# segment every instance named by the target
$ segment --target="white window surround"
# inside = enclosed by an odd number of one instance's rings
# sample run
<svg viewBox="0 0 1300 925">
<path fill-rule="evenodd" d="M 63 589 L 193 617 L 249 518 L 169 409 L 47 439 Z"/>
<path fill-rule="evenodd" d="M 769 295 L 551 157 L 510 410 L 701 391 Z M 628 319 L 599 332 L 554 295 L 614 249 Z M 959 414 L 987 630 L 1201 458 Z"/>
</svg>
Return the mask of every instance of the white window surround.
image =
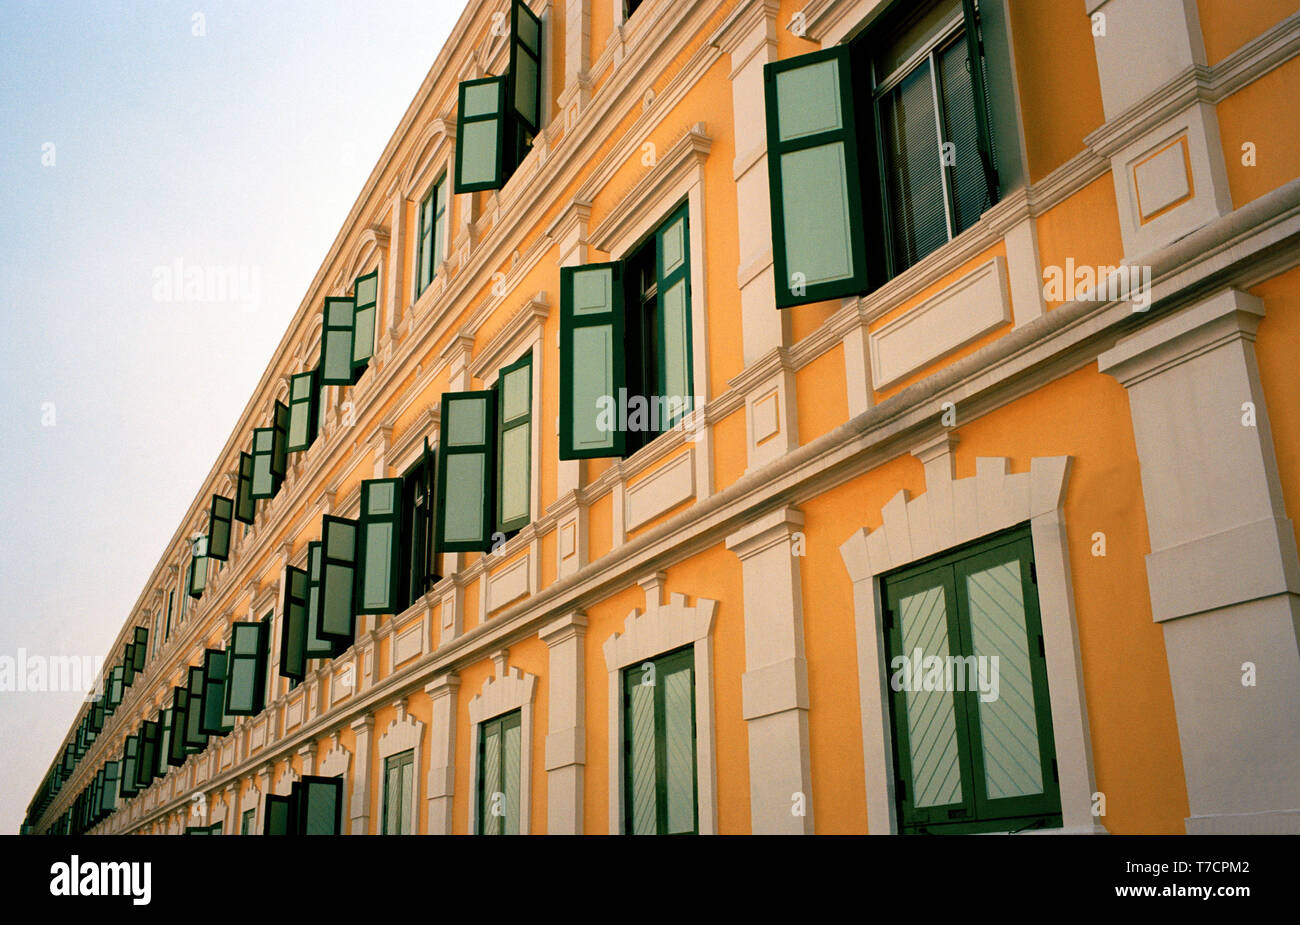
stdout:
<svg viewBox="0 0 1300 925">
<path fill-rule="evenodd" d="M 451 217 L 455 196 L 452 187 L 448 186 L 446 230 L 435 261 L 433 278 L 423 293 L 417 293 L 418 273 L 419 209 L 424 198 L 438 179 L 451 183 L 454 166 L 455 125 L 439 118 L 431 121 L 416 147 L 421 153 L 413 160 L 402 178 L 399 189 L 407 208 L 414 210 L 416 248 L 412 249 L 412 261 L 410 267 L 406 268 L 409 282 L 405 295 L 407 303 L 402 313 L 403 318 L 408 317 L 415 307 L 434 298 L 434 294 L 442 289 L 437 280 L 446 278 L 445 268 L 452 228 Z M 401 236 L 405 234 L 405 222 L 398 230 L 396 247 L 404 248 Z"/>
<path fill-rule="evenodd" d="M 409 750 L 413 752 L 411 807 L 413 829 L 418 833 L 420 816 L 419 812 L 421 752 L 424 728 L 424 724 L 407 713 L 407 701 L 403 698 L 394 704 L 398 714 L 387 726 L 377 742 L 376 751 L 381 778 L 379 814 L 382 819 L 386 811 L 385 807 L 387 779 L 384 771 L 386 759 Z M 382 820 L 377 829 L 382 832 Z"/>
<path fill-rule="evenodd" d="M 1064 506 L 1070 456 L 1032 458 L 1029 473 L 1010 474 L 1006 458 L 977 457 L 975 477 L 953 480 L 950 448 L 952 438 L 946 433 L 912 451 L 925 465 L 927 492 L 916 498 L 901 490 L 882 510 L 882 526 L 874 530 L 858 529 L 839 548 L 853 586 L 863 744 L 869 834 L 898 833 L 888 683 L 880 608 L 880 576 L 900 567 L 1022 523 L 1030 524 L 1041 614 L 1063 818 L 1062 827 L 1037 833 L 1103 834 L 1106 830 L 1092 813 L 1092 796 L 1096 791 L 1067 548 Z"/>
<path fill-rule="evenodd" d="M 319 761 L 316 776 L 329 777 L 341 776 L 345 782 L 342 788 L 342 805 L 340 809 L 341 832 L 346 833 L 348 829 L 350 790 L 348 783 L 352 760 L 352 752 L 340 744 L 338 732 L 333 732 L 330 741 L 330 751 Z"/>
<path fill-rule="evenodd" d="M 519 709 L 521 716 L 521 735 L 519 789 L 519 834 L 530 834 L 531 784 L 533 729 L 533 701 L 536 690 L 537 676 L 525 673 L 520 668 L 506 668 L 504 656 L 498 656 L 497 675 L 488 678 L 468 705 L 470 721 L 470 755 L 469 834 L 478 833 L 478 789 L 479 775 L 478 747 L 481 724 L 503 714 Z"/>
<path fill-rule="evenodd" d="M 695 679 L 696 769 L 698 810 L 697 831 L 701 834 L 716 834 L 718 830 L 717 801 L 716 746 L 713 715 L 712 637 L 717 601 L 698 597 L 695 606 L 687 606 L 685 594 L 672 593 L 667 604 L 661 604 L 658 580 L 646 580 L 647 610 L 645 614 L 634 608 L 625 619 L 623 633 L 615 632 L 602 644 L 608 675 L 609 834 L 624 834 L 625 828 L 624 775 L 623 669 L 664 653 L 689 645 L 693 646 Z"/>
</svg>

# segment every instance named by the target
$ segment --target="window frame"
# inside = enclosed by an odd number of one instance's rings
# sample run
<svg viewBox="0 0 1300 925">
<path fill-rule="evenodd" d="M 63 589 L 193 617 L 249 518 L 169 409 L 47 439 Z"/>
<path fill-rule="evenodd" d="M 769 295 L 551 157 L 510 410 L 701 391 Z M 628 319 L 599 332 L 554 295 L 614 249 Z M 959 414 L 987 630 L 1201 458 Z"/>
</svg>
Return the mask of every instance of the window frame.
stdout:
<svg viewBox="0 0 1300 925">
<path fill-rule="evenodd" d="M 385 756 L 383 760 L 383 778 L 384 784 L 380 834 L 387 835 L 391 834 L 400 835 L 415 834 L 416 813 L 414 804 L 415 786 L 415 775 L 418 771 L 415 762 L 415 749 L 411 748 L 391 755 Z M 391 832 L 389 822 L 391 801 L 394 796 L 390 787 L 392 771 L 398 771 L 398 798 L 401 805 L 397 806 L 398 818 L 398 831 Z M 401 773 L 402 768 L 410 768 L 409 789 L 403 789 L 401 781 Z M 404 831 L 409 826 L 409 831 Z"/>
<path fill-rule="evenodd" d="M 632 709 L 631 690 L 645 681 L 637 682 L 637 674 L 644 672 L 645 666 L 652 665 L 655 677 L 653 710 L 655 763 L 656 834 L 699 834 L 699 782 L 698 733 L 696 721 L 696 682 L 693 644 L 623 667 L 623 742 L 619 743 L 625 754 L 634 748 L 630 718 Z M 683 665 L 691 674 L 691 696 L 690 711 L 692 746 L 692 770 L 693 824 L 690 832 L 668 833 L 664 830 L 667 824 L 667 747 L 665 735 L 666 709 L 663 703 L 665 686 L 658 681 L 669 673 L 681 670 Z M 624 833 L 631 833 L 634 825 L 634 808 L 631 797 L 633 790 L 633 762 L 625 761 L 623 783 Z"/>
<path fill-rule="evenodd" d="M 500 817 L 500 831 L 488 831 L 486 796 L 488 796 L 484 757 L 488 733 L 495 728 L 503 743 L 505 734 L 509 729 L 516 728 L 520 730 L 520 767 L 516 774 L 516 784 L 520 791 L 515 796 L 516 807 L 521 806 L 523 783 L 522 765 L 527 759 L 527 744 L 523 739 L 522 708 L 517 707 L 485 719 L 476 725 L 477 732 L 475 745 L 478 755 L 475 794 L 478 811 L 476 815 L 476 835 L 499 835 L 524 834 L 522 828 L 523 821 L 522 814 L 515 821 L 517 832 L 505 832 L 506 821 L 504 816 Z M 498 779 L 494 784 L 503 788 L 507 770 L 503 749 L 498 764 Z M 496 789 L 493 794 L 505 791 Z"/>
<path fill-rule="evenodd" d="M 418 300 L 433 282 L 437 275 L 437 269 L 445 259 L 446 245 L 446 222 L 449 209 L 449 191 L 447 187 L 447 172 L 445 171 L 431 184 L 427 193 L 420 201 L 417 217 L 416 240 L 415 299 Z M 426 215 L 430 215 L 427 232 L 424 225 Z M 426 254 L 425 242 L 427 235 L 429 245 Z M 427 279 L 423 278 L 427 271 Z"/>
</svg>

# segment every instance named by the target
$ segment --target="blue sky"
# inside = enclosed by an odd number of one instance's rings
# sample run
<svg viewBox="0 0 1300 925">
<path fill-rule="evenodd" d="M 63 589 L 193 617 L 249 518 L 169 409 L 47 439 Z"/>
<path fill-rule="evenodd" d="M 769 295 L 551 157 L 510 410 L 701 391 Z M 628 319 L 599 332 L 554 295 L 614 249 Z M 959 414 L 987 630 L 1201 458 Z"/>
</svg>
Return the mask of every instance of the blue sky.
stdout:
<svg viewBox="0 0 1300 925">
<path fill-rule="evenodd" d="M 4 411 L 0 424 L 0 654 L 104 656 L 230 433 L 358 193 L 464 7 L 460 0 L 321 0 L 134 2 L 5 0 L 0 11 L 0 385 Z M 0 832 L 13 832 L 82 701 L 76 693 L 0 692 Z M 208 301 L 168 297 L 158 284 L 179 262 L 182 267 L 237 268 L 246 288 Z"/>
</svg>

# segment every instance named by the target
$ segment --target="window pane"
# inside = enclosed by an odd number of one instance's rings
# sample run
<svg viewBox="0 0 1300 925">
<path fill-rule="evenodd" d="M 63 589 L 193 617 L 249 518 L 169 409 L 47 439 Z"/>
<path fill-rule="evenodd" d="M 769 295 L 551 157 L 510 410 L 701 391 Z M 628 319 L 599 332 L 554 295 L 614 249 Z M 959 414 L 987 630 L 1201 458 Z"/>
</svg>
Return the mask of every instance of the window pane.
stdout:
<svg viewBox="0 0 1300 925">
<path fill-rule="evenodd" d="M 325 332 L 325 350 L 323 366 L 323 375 L 328 380 L 349 379 L 351 375 L 351 362 L 352 340 L 350 325 L 347 330 L 330 330 Z"/>
<path fill-rule="evenodd" d="M 661 275 L 666 277 L 682 265 L 684 257 L 684 239 L 685 219 L 679 219 L 662 232 L 661 238 L 662 252 L 660 256 L 661 266 Z"/>
<path fill-rule="evenodd" d="M 481 399 L 467 400 L 448 401 L 446 411 L 448 415 L 448 445 L 453 446 L 473 446 L 482 445 L 485 441 L 484 403 Z"/>
<path fill-rule="evenodd" d="M 917 808 L 951 804 L 962 800 L 954 701 L 952 693 L 945 690 L 924 690 L 915 678 L 905 696 L 910 759 L 913 781 L 912 803 Z M 916 650 L 920 650 L 922 659 L 933 655 L 944 661 L 950 653 L 946 604 L 943 586 L 936 586 L 903 598 L 898 603 L 904 656 L 912 659 Z"/>
<path fill-rule="evenodd" d="M 780 155 L 784 238 L 786 245 L 786 261 L 790 287 L 807 286 L 851 277 L 854 272 L 850 234 L 850 212 L 846 163 L 843 143 L 836 142 Z"/>
<path fill-rule="evenodd" d="M 611 326 L 577 327 L 573 332 L 573 418 L 572 425 L 574 448 L 589 449 L 609 447 L 613 445 L 613 430 L 599 430 L 599 399 L 613 397 L 613 334 Z"/>
<path fill-rule="evenodd" d="M 537 125 L 538 119 L 537 107 L 538 67 L 537 61 L 524 52 L 517 57 L 515 80 L 515 107 L 519 114 L 532 125 Z M 520 17 L 522 25 L 526 17 Z"/>
<path fill-rule="evenodd" d="M 399 788 L 399 792 L 401 799 L 401 834 L 411 834 L 415 832 L 414 817 L 414 804 L 413 775 L 414 771 L 413 758 L 409 758 L 401 767 L 401 778 Z"/>
<path fill-rule="evenodd" d="M 393 549 L 395 525 L 391 523 L 369 523 L 366 528 L 364 575 L 363 581 L 362 607 L 378 607 L 390 599 L 389 589 L 391 575 L 390 566 Z"/>
<path fill-rule="evenodd" d="M 500 816 L 495 813 L 503 809 L 499 791 L 500 781 L 500 748 L 499 727 L 493 724 L 485 727 L 484 738 L 482 779 L 483 783 L 482 829 L 485 834 L 500 834 Z"/>
<path fill-rule="evenodd" d="M 498 96 L 498 85 L 493 82 L 464 87 L 464 110 L 461 117 L 483 116 L 496 111 Z"/>
<path fill-rule="evenodd" d="M 496 120 L 485 120 L 464 124 L 460 141 L 463 150 L 459 180 L 460 184 L 470 184 L 490 182 L 497 176 L 497 138 L 498 124 Z M 495 98 L 495 89 L 491 93 Z"/>
<path fill-rule="evenodd" d="M 1043 793 L 1042 766 L 1039 744 L 1020 561 L 1014 560 L 966 576 L 966 588 L 971 625 L 973 654 L 979 659 L 995 659 L 998 667 L 996 697 L 986 702 L 984 696 L 979 697 L 980 732 L 988 798 L 995 799 Z"/>
<path fill-rule="evenodd" d="M 530 475 L 529 457 L 530 453 L 530 428 L 524 424 L 505 431 L 502 440 L 502 472 L 501 505 L 500 520 L 510 521 L 529 515 Z"/>
<path fill-rule="evenodd" d="M 781 142 L 821 132 L 838 130 L 844 125 L 840 105 L 838 61 L 828 60 L 822 62 L 781 72 L 777 77 L 777 100 Z"/>
<path fill-rule="evenodd" d="M 525 12 L 521 10 L 517 18 L 518 40 L 527 47 L 535 52 L 539 50 L 539 34 L 538 22 Z"/>
<path fill-rule="evenodd" d="M 510 372 L 503 377 L 502 398 L 502 421 L 508 423 L 530 411 L 530 388 L 531 366 L 526 366 L 520 369 Z"/>
<path fill-rule="evenodd" d="M 504 816 L 502 821 L 504 833 L 510 835 L 519 834 L 520 771 L 520 726 L 516 724 L 504 727 L 502 755 L 503 767 Z"/>
<path fill-rule="evenodd" d="M 946 242 L 948 237 L 937 126 L 930 66 L 927 60 L 911 72 L 881 100 L 881 123 L 886 171 L 885 185 L 889 209 L 896 273 L 905 269 Z"/>
<path fill-rule="evenodd" d="M 483 538 L 483 526 L 484 459 L 481 454 L 448 455 L 445 462 L 446 478 L 446 498 L 456 500 L 445 507 L 444 540 L 454 542 L 470 542 Z"/>
<path fill-rule="evenodd" d="M 612 302 L 612 271 L 607 267 L 597 269 L 577 272 L 572 276 L 573 302 L 573 313 L 577 315 L 611 311 Z"/>
<path fill-rule="evenodd" d="M 665 675 L 663 679 L 664 689 L 667 816 L 667 833 L 672 834 L 695 831 L 695 770 L 692 671 L 688 668 Z"/>
<path fill-rule="evenodd" d="M 642 684 L 639 668 L 628 669 L 635 680 L 630 691 L 629 729 L 624 733 L 631 736 L 632 749 L 630 755 L 632 834 L 657 834 L 655 729 L 654 712 L 654 684 Z"/>
<path fill-rule="evenodd" d="M 949 181 L 954 208 L 954 235 L 972 226 L 979 218 L 986 205 L 990 205 L 987 184 L 979 151 L 978 125 L 971 80 L 968 68 L 968 47 L 963 36 L 939 53 L 939 61 L 946 140 L 955 147 L 949 171 Z"/>
</svg>

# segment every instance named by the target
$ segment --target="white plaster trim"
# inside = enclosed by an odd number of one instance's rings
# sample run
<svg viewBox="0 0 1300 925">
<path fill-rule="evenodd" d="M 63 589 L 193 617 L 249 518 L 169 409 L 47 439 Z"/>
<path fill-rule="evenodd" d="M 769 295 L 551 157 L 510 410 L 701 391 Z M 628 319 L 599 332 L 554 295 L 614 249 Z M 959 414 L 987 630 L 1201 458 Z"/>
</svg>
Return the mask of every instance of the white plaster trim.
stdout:
<svg viewBox="0 0 1300 925">
<path fill-rule="evenodd" d="M 413 834 L 419 830 L 421 789 L 420 773 L 422 753 L 422 742 L 425 725 L 407 712 L 405 697 L 396 704 L 397 716 L 389 722 L 376 744 L 376 754 L 380 777 L 380 799 L 379 810 L 380 820 L 375 831 L 382 831 L 383 821 L 386 816 L 387 778 L 385 771 L 386 759 L 409 750 L 414 752 L 410 801 Z"/>
<path fill-rule="evenodd" d="M 609 834 L 622 834 L 624 830 L 622 670 L 628 666 L 689 644 L 693 645 L 695 679 L 698 827 L 699 834 L 717 834 L 717 796 L 716 747 L 713 714 L 712 633 L 717 606 L 716 600 L 697 598 L 696 606 L 687 606 L 685 594 L 674 593 L 667 604 L 660 604 L 658 584 L 652 582 L 647 589 L 646 614 L 634 608 L 625 619 L 623 632 L 612 634 L 602 645 L 608 674 Z"/>
<path fill-rule="evenodd" d="M 1065 487 L 1071 457 L 1033 458 L 1029 473 L 1008 474 L 1006 459 L 979 457 L 976 477 L 951 480 L 950 458 L 941 453 L 926 469 L 927 492 L 913 500 L 902 490 L 882 509 L 882 526 L 873 531 L 857 530 L 839 548 L 853 587 L 869 833 L 897 834 L 888 677 L 879 602 L 879 576 L 920 559 L 1028 521 L 1031 529 L 1047 668 L 1064 830 L 1101 830 L 1091 811 L 1091 795 L 1096 791 L 1071 584 L 1064 515 Z"/>
<path fill-rule="evenodd" d="M 525 673 L 520 668 L 506 668 L 504 674 L 487 678 L 479 694 L 472 697 L 468 705 L 471 726 L 470 752 L 471 756 L 469 806 L 469 834 L 478 833 L 478 746 L 481 724 L 495 717 L 518 709 L 521 714 L 521 735 L 519 788 L 519 834 L 531 834 L 531 783 L 533 736 L 533 701 L 536 690 L 537 676 Z"/>
</svg>

